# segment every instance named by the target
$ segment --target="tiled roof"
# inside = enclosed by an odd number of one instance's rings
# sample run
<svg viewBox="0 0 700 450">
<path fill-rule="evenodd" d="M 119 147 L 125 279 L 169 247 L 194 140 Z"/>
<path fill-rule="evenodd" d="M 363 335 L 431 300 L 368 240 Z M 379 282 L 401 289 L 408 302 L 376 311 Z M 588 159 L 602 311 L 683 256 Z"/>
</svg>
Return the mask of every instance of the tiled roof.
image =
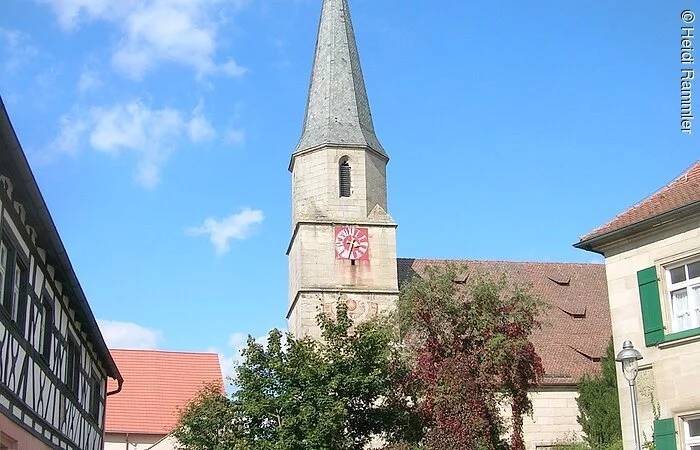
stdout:
<svg viewBox="0 0 700 450">
<path fill-rule="evenodd" d="M 114 350 L 110 351 L 124 379 L 122 391 L 107 398 L 106 409 L 106 432 L 123 432 L 149 434 L 168 434 L 175 426 L 179 416 L 178 411 L 190 401 L 204 384 L 212 382 L 220 382 L 223 390 L 223 380 L 218 355 L 213 353 L 189 353 L 146 350 Z M 116 389 L 116 383 L 110 380 L 109 391 Z"/>
<path fill-rule="evenodd" d="M 543 328 L 535 331 L 531 339 L 543 361 L 545 372 L 544 385 L 576 383 L 585 374 L 598 373 L 600 369 L 599 359 L 605 354 L 605 349 L 612 335 L 608 301 L 605 267 L 601 264 L 452 260 L 398 259 L 399 281 L 401 285 L 424 271 L 426 266 L 440 266 L 448 263 L 465 264 L 470 271 L 498 276 L 505 273 L 511 283 L 531 286 L 530 292 L 537 295 L 552 307 L 544 310 L 541 317 Z"/>
<path fill-rule="evenodd" d="M 700 161 L 697 161 L 687 170 L 667 185 L 658 191 L 619 215 L 609 222 L 602 226 L 581 237 L 582 242 L 626 227 L 674 210 L 700 201 Z"/>
</svg>

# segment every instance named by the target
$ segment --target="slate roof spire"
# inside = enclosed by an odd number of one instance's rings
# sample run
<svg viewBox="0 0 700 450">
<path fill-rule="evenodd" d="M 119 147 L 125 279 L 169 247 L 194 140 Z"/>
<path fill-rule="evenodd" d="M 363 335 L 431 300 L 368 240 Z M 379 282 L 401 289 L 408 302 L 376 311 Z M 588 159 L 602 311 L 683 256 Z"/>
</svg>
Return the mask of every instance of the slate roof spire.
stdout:
<svg viewBox="0 0 700 450">
<path fill-rule="evenodd" d="M 348 5 L 348 0 L 323 0 L 322 10 L 307 103 L 302 135 L 294 154 L 323 145 L 365 146 L 386 157 L 386 154 L 375 134 Z"/>
</svg>

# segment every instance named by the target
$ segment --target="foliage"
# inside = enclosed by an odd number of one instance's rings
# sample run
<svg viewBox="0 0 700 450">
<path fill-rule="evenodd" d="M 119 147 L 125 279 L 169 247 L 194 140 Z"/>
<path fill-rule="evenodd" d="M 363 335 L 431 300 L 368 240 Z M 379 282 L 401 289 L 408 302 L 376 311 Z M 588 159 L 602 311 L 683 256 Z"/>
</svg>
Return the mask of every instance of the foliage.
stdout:
<svg viewBox="0 0 700 450">
<path fill-rule="evenodd" d="M 225 448 L 239 450 L 340 450 L 363 449 L 374 436 L 382 436 L 389 442 L 396 440 L 412 441 L 406 430 L 414 430 L 417 422 L 405 405 L 406 399 L 395 395 L 393 391 L 396 359 L 392 357 L 391 332 L 378 322 L 368 322 L 354 327 L 344 304 L 339 304 L 334 320 L 323 315 L 319 317 L 323 340 L 287 338 L 287 346 L 283 346 L 283 335 L 277 330 L 272 330 L 269 335 L 267 345 L 258 344 L 250 337 L 244 353 L 245 360 L 237 369 L 236 383 L 237 391 L 233 394 L 227 414 L 232 414 L 233 418 L 229 426 L 211 420 L 211 426 L 225 436 L 228 447 L 210 447 L 214 449 Z M 189 425 L 187 421 L 181 420 L 179 430 Z M 188 447 L 184 441 L 185 449 L 199 449 L 204 447 Z"/>
<path fill-rule="evenodd" d="M 558 442 L 553 445 L 553 449 L 558 450 L 590 450 L 593 448 L 585 442 L 581 442 L 575 436 L 571 436 L 573 437 L 562 440 Z M 621 438 L 612 442 L 595 448 L 595 450 L 623 450 L 623 442 Z"/>
<path fill-rule="evenodd" d="M 449 266 L 441 268 L 427 268 L 424 276 L 415 278 L 402 290 L 398 304 L 398 318 L 403 337 L 413 358 L 409 375 L 402 389 L 416 401 L 415 408 L 427 425 L 425 443 L 430 450 L 464 449 L 495 450 L 508 447 L 502 439 L 508 427 L 498 407 L 505 402 L 510 403 L 512 415 L 510 449 L 524 450 L 522 431 L 523 415 L 530 413 L 532 407 L 527 391 L 536 386 L 544 371 L 541 361 L 529 339 L 530 333 L 540 325 L 536 317 L 544 304 L 519 286 L 509 286 L 505 274 L 497 279 L 474 273 L 470 273 L 464 286 L 456 284 L 457 275 L 466 273 L 464 267 Z"/>
<path fill-rule="evenodd" d="M 173 434 L 180 444 L 181 448 L 191 450 L 222 450 L 232 448 L 233 443 L 231 426 L 234 416 L 231 402 L 223 392 L 223 385 L 212 383 L 204 386 L 193 400 L 180 411 L 179 423 Z"/>
<path fill-rule="evenodd" d="M 586 436 L 586 442 L 594 449 L 604 448 L 621 439 L 621 426 L 616 373 L 616 364 L 612 339 L 606 349 L 606 355 L 601 361 L 601 375 L 591 376 L 584 376 L 577 386 L 579 395 L 577 400 L 580 414 L 578 420 Z"/>
</svg>

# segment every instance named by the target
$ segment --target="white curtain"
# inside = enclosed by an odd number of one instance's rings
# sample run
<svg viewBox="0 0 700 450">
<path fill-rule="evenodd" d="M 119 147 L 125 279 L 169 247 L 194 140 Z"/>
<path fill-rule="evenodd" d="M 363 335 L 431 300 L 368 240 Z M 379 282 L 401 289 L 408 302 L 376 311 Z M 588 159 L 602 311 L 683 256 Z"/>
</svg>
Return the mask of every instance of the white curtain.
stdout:
<svg viewBox="0 0 700 450">
<path fill-rule="evenodd" d="M 673 331 L 676 332 L 685 330 L 692 327 L 692 323 L 690 313 L 689 301 L 687 291 L 684 287 L 684 289 L 678 290 L 671 293 L 671 302 L 673 317 Z"/>
<path fill-rule="evenodd" d="M 692 295 L 694 302 L 694 311 L 690 313 L 694 316 L 694 323 L 691 325 L 694 327 L 700 327 L 700 284 L 695 286 L 691 287 Z"/>
</svg>

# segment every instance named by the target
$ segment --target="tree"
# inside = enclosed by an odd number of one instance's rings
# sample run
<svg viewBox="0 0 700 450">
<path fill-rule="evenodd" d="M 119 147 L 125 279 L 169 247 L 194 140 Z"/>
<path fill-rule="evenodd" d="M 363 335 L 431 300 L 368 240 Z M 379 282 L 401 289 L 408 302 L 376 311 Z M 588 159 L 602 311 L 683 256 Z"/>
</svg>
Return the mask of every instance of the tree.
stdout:
<svg viewBox="0 0 700 450">
<path fill-rule="evenodd" d="M 321 314 L 318 318 L 323 340 L 297 339 L 289 335 L 284 346 L 282 333 L 275 329 L 270 332 L 267 344 L 263 345 L 250 338 L 243 354 L 245 360 L 237 369 L 235 380 L 237 389 L 228 404 L 214 402 L 215 407 L 220 405 L 226 410 L 222 413 L 229 423 L 212 420 L 208 410 L 201 422 L 209 421 L 208 435 L 222 436 L 228 447 L 209 447 L 213 449 L 225 448 L 239 450 L 361 450 L 377 435 L 388 441 L 409 440 L 406 430 L 414 429 L 415 420 L 405 406 L 406 398 L 395 396 L 393 378 L 396 371 L 390 330 L 377 320 L 354 326 L 344 303 L 340 302 L 334 319 Z M 180 435 L 189 436 L 189 430 L 194 430 L 192 416 L 198 407 L 205 409 L 210 405 L 201 401 L 195 403 L 181 419 L 178 428 Z M 189 446 L 195 440 L 182 441 L 184 449 L 200 450 L 206 447 Z"/>
<path fill-rule="evenodd" d="M 178 426 L 173 433 L 182 448 L 190 450 L 223 450 L 233 448 L 233 437 L 231 428 L 234 418 L 232 404 L 223 391 L 223 387 L 218 383 L 212 383 L 204 386 L 198 393 L 196 397 L 181 410 Z"/>
<path fill-rule="evenodd" d="M 605 448 L 622 439 L 616 372 L 616 365 L 614 348 L 612 339 L 606 349 L 606 355 L 601 360 L 601 374 L 595 376 L 585 375 L 576 388 L 579 395 L 577 401 L 580 413 L 578 421 L 586 435 L 585 441 L 594 449 Z"/>
<path fill-rule="evenodd" d="M 508 447 L 502 438 L 508 428 L 499 408 L 505 402 L 510 404 L 512 415 L 510 446 L 513 450 L 524 450 L 522 431 L 522 416 L 531 412 L 532 406 L 527 392 L 536 385 L 544 371 L 541 361 L 529 339 L 530 333 L 540 325 L 537 318 L 543 303 L 520 286 L 509 286 L 505 274 L 497 279 L 469 272 L 466 283 L 459 285 L 453 281 L 466 271 L 466 267 L 448 266 L 441 268 L 428 267 L 422 277 L 416 277 L 402 290 L 398 304 L 398 317 L 404 340 L 413 358 L 410 374 L 405 383 L 416 402 L 417 412 L 421 414 L 427 427 L 425 443 L 430 450 L 466 449 L 494 450 Z"/>
</svg>

